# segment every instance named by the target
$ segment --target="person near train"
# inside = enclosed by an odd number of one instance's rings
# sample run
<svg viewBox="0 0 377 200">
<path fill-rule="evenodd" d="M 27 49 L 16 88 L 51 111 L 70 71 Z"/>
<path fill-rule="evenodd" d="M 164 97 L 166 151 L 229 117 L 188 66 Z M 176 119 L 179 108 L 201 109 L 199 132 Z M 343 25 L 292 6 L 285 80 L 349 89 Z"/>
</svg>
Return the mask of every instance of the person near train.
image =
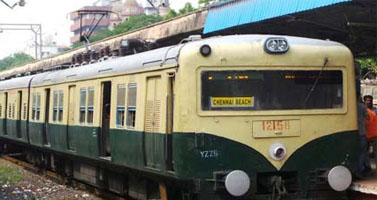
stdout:
<svg viewBox="0 0 377 200">
<path fill-rule="evenodd" d="M 362 99 L 360 95 L 358 95 L 357 112 L 358 120 L 358 124 L 359 132 L 358 130 L 359 136 L 359 144 L 358 169 L 357 176 L 361 178 L 368 174 L 370 172 L 371 168 L 368 151 L 368 143 L 366 135 L 367 130 L 366 125 L 366 123 L 369 119 L 369 117 L 366 105 L 364 104 Z"/>
<path fill-rule="evenodd" d="M 373 157 L 376 164 L 377 166 L 377 112 L 377 108 L 373 106 L 373 96 L 369 95 L 365 95 L 364 97 L 364 101 L 366 105 L 368 114 L 369 116 L 369 120 L 366 121 L 366 130 L 367 130 L 366 134 L 369 145 L 368 149 L 371 147 L 373 149 L 372 153 L 372 157 Z"/>
</svg>

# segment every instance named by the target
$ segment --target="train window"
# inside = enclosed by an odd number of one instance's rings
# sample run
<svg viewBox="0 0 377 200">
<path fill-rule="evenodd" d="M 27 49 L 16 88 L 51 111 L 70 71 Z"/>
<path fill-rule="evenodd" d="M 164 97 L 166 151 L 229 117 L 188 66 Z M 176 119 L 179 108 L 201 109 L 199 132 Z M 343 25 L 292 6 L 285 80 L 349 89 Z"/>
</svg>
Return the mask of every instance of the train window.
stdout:
<svg viewBox="0 0 377 200">
<path fill-rule="evenodd" d="M 85 88 L 81 88 L 80 91 L 80 109 L 79 122 L 81 123 L 85 123 L 85 119 L 86 105 L 86 90 Z"/>
<path fill-rule="evenodd" d="M 37 100 L 36 107 L 36 120 L 40 120 L 40 116 L 41 104 L 41 94 L 39 93 L 37 93 L 36 100 Z"/>
<path fill-rule="evenodd" d="M 32 95 L 32 118 L 31 116 L 32 120 L 35 120 L 36 112 L 36 95 L 34 92 Z"/>
<path fill-rule="evenodd" d="M 13 103 L 12 106 L 12 118 L 15 119 L 15 111 L 16 113 L 15 108 L 15 103 Z"/>
<path fill-rule="evenodd" d="M 117 127 L 122 127 L 124 126 L 125 110 L 125 104 L 126 86 L 123 84 L 119 84 L 117 88 L 117 106 L 116 123 Z"/>
<path fill-rule="evenodd" d="M 87 122 L 88 124 L 92 124 L 93 123 L 94 111 L 94 88 L 90 87 L 92 88 L 88 88 L 88 95 L 87 112 Z"/>
<path fill-rule="evenodd" d="M 12 107 L 10 103 L 9 107 L 8 118 L 11 118 L 12 111 Z"/>
<path fill-rule="evenodd" d="M 2 117 L 2 104 L 0 104 L 0 117 Z"/>
<path fill-rule="evenodd" d="M 57 120 L 58 110 L 58 93 L 59 92 L 55 91 L 53 93 L 53 121 L 55 122 Z"/>
<path fill-rule="evenodd" d="M 127 107 L 127 127 L 129 128 L 133 128 L 135 127 L 136 113 L 136 103 L 137 89 L 137 85 L 135 84 L 129 84 L 128 89 Z"/>
<path fill-rule="evenodd" d="M 58 121 L 61 122 L 62 122 L 63 118 L 63 113 L 64 103 L 63 105 L 64 101 L 63 102 L 64 98 L 64 95 L 63 90 L 59 90 L 59 102 Z"/>
<path fill-rule="evenodd" d="M 329 71 L 311 70 L 306 71 L 300 70 L 250 70 L 246 71 L 205 71 L 201 73 L 202 88 L 201 105 L 203 110 L 278 110 L 301 109 L 328 109 L 341 108 L 343 105 L 343 85 L 342 72 L 333 70 Z"/>
<path fill-rule="evenodd" d="M 24 106 L 23 111 L 23 119 L 26 120 L 27 116 L 27 103 L 24 103 L 24 104 L 23 108 Z"/>
</svg>

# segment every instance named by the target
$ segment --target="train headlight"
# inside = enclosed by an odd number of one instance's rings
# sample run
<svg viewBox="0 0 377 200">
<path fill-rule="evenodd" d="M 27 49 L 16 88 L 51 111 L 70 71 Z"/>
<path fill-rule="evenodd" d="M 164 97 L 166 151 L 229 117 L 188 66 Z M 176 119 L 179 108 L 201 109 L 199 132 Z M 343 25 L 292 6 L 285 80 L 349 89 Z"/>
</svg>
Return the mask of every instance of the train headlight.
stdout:
<svg viewBox="0 0 377 200">
<path fill-rule="evenodd" d="M 210 55 L 212 50 L 211 51 L 211 47 L 209 45 L 205 44 L 206 45 L 202 45 L 200 48 L 200 52 L 202 55 L 202 56 L 206 57 Z"/>
<path fill-rule="evenodd" d="M 238 196 L 236 197 L 242 196 L 245 194 L 246 194 L 250 187 L 250 181 L 249 177 L 244 171 L 238 170 L 234 170 L 227 174 L 225 178 L 225 187 L 228 193 L 232 195 L 233 196 Z"/>
<path fill-rule="evenodd" d="M 275 160 L 279 161 L 283 159 L 286 155 L 286 149 L 283 144 L 279 143 L 275 143 L 271 145 L 269 151 L 270 157 Z"/>
<path fill-rule="evenodd" d="M 335 190 L 336 191 L 344 191 L 351 185 L 352 181 L 352 177 L 351 173 L 346 167 L 342 166 L 335 166 L 337 167 L 333 167 L 329 172 L 327 176 L 328 182 L 331 188 Z"/>
<path fill-rule="evenodd" d="M 268 38 L 265 43 L 264 48 L 266 52 L 271 54 L 284 53 L 288 51 L 289 50 L 289 46 L 288 41 L 284 38 Z"/>
</svg>

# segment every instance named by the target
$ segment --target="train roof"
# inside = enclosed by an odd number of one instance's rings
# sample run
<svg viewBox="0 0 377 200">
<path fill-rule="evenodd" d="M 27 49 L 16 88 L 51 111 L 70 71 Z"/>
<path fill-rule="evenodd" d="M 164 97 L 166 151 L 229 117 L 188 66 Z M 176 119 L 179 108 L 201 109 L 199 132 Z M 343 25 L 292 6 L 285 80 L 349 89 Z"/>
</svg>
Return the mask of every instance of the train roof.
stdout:
<svg viewBox="0 0 377 200">
<path fill-rule="evenodd" d="M 32 81 L 32 86 L 36 86 L 46 84 L 50 84 L 68 81 L 80 80 L 98 77 L 108 75 L 113 75 L 134 72 L 134 71 L 143 70 L 153 67 L 160 66 L 173 65 L 177 65 L 177 60 L 176 60 L 180 46 L 183 45 L 178 45 L 149 51 L 137 54 L 127 56 L 123 57 L 111 58 L 107 60 L 95 63 L 67 69 L 63 70 L 49 72 L 37 75 Z"/>
<path fill-rule="evenodd" d="M 88 79 L 97 77 L 114 75 L 134 72 L 160 66 L 177 66 L 179 54 L 187 49 L 196 47 L 202 44 L 214 45 L 225 44 L 258 43 L 262 43 L 267 39 L 273 37 L 284 37 L 290 45 L 327 46 L 345 46 L 337 42 L 299 37 L 275 35 L 233 35 L 231 36 L 218 36 L 187 43 L 166 47 L 144 52 L 123 57 L 110 58 L 110 59 L 103 61 L 67 69 L 41 73 L 31 76 L 14 78 L 0 82 L 0 90 L 17 88 L 20 87 L 27 87 L 30 80 L 32 86 L 37 86 L 47 84 L 52 84 L 62 82 Z"/>
<path fill-rule="evenodd" d="M 30 82 L 36 75 L 31 75 L 29 76 L 21 77 L 10 79 L 5 81 L 1 81 L 0 84 L 0 91 L 12 89 L 21 88 L 26 88 L 28 87 Z"/>
</svg>

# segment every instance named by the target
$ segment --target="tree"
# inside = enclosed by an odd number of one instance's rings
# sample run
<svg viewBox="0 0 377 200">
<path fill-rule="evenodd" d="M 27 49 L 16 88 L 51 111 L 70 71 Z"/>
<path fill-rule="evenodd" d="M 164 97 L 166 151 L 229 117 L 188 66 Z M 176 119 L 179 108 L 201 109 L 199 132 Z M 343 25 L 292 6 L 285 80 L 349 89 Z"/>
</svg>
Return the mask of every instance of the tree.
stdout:
<svg viewBox="0 0 377 200">
<path fill-rule="evenodd" d="M 173 9 L 172 8 L 164 18 L 164 20 L 166 20 L 174 18 L 178 16 L 177 12 Z"/>
<path fill-rule="evenodd" d="M 22 53 L 18 52 L 20 53 L 15 53 L 12 55 L 6 57 L 0 60 L 0 71 L 1 71 L 13 68 L 14 67 L 22 65 L 32 61 L 35 60 L 32 56 L 28 55 L 29 54 Z"/>
<path fill-rule="evenodd" d="M 191 4 L 192 3 L 186 3 L 184 7 L 183 8 L 179 10 L 179 14 L 181 15 L 195 11 L 195 10 Z"/>
<path fill-rule="evenodd" d="M 377 59 L 374 57 L 367 57 L 363 58 L 357 58 L 356 61 L 360 64 L 361 74 L 361 78 L 362 78 L 366 75 L 370 75 L 372 77 L 376 77 L 377 73 Z"/>
<path fill-rule="evenodd" d="M 128 32 L 137 29 L 156 23 L 162 21 L 163 19 L 162 17 L 155 15 L 148 15 L 142 14 L 144 15 L 133 16 L 126 20 L 121 23 L 121 24 L 114 26 L 114 28 L 112 31 L 107 29 L 101 29 L 92 36 L 89 39 L 90 42 L 94 42 L 99 41 L 108 37 Z M 82 42 L 77 42 L 72 45 L 72 48 L 76 48 L 82 46 Z"/>
<path fill-rule="evenodd" d="M 228 1 L 226 0 L 199 0 L 198 3 L 200 7 L 206 7 L 215 2 L 219 2 Z"/>
</svg>

